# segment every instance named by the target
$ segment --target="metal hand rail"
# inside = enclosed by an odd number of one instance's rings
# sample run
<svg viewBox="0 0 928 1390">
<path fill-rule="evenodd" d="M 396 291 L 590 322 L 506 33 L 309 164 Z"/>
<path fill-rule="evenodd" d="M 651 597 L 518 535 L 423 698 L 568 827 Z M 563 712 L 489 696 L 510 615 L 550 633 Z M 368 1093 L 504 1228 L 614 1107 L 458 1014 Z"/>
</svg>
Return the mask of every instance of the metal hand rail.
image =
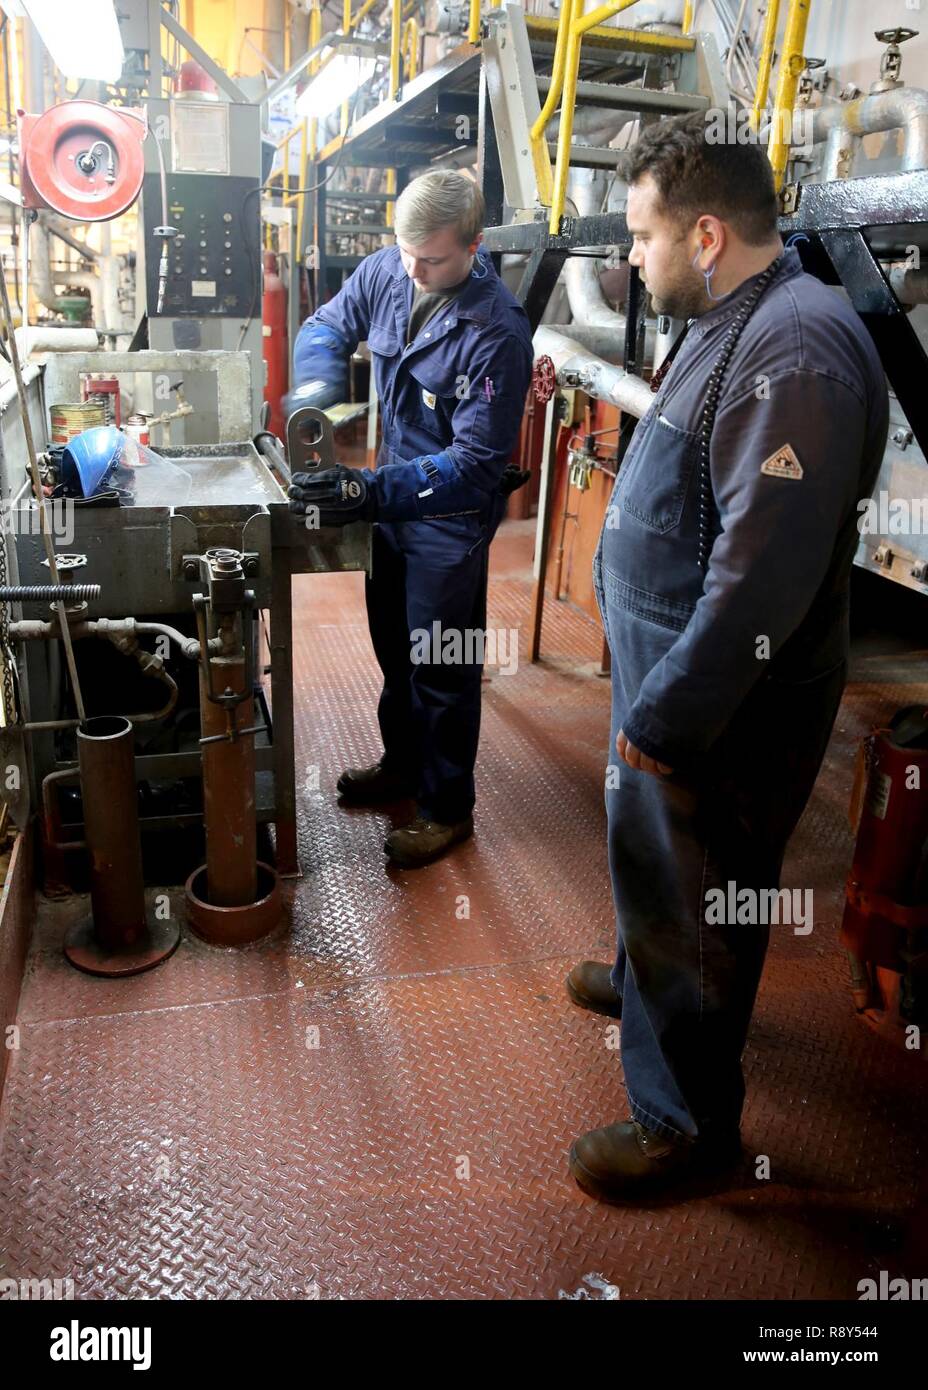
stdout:
<svg viewBox="0 0 928 1390">
<path fill-rule="evenodd" d="M 758 76 L 751 118 L 751 128 L 757 132 L 766 110 L 779 14 L 779 0 L 768 0 L 758 68 Z"/>
<path fill-rule="evenodd" d="M 798 80 L 806 65 L 806 59 L 803 52 L 810 9 L 811 0 L 789 0 L 776 92 L 768 153 L 778 191 L 782 187 L 792 141 L 792 121 Z"/>
<path fill-rule="evenodd" d="M 569 175 L 571 142 L 581 47 L 583 35 L 609 18 L 631 7 L 638 0 L 612 0 L 585 15 L 581 14 L 582 0 L 575 0 L 567 33 L 564 62 L 563 97 L 559 129 L 549 230 L 552 235 L 559 235 Z"/>
</svg>

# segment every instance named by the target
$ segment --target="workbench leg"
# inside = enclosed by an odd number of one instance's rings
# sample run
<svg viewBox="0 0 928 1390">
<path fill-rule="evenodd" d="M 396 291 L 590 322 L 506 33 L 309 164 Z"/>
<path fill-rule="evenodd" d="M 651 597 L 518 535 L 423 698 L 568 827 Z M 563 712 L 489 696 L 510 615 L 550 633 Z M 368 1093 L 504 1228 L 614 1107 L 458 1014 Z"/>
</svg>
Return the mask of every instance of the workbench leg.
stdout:
<svg viewBox="0 0 928 1390">
<path fill-rule="evenodd" d="M 272 605 L 270 615 L 271 696 L 273 730 L 276 849 L 276 869 L 282 877 L 297 877 L 300 872 L 297 848 L 296 817 L 292 634 L 292 578 L 289 550 L 278 550 L 273 557 Z"/>
</svg>

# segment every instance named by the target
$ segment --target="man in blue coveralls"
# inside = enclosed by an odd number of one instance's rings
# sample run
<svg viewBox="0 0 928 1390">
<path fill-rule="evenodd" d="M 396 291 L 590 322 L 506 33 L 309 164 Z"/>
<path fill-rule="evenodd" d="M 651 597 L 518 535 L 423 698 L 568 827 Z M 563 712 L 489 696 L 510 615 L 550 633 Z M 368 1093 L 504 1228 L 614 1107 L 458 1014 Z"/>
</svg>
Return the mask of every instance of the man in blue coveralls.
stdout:
<svg viewBox="0 0 928 1390">
<path fill-rule="evenodd" d="M 291 410 L 304 403 L 322 408 L 346 397 L 348 358 L 363 339 L 369 345 L 381 415 L 382 440 L 375 472 L 341 467 L 293 476 L 290 508 L 308 513 L 322 526 L 362 519 L 374 521 L 372 567 L 365 587 L 371 638 L 385 680 L 377 712 L 385 752 L 375 767 L 345 770 L 336 784 L 345 802 L 366 806 L 415 796 L 418 814 L 411 823 L 388 834 L 384 847 L 393 862 L 412 868 L 427 863 L 473 833 L 474 779 L 480 720 L 482 634 L 485 630 L 488 548 L 514 486 L 526 477 L 507 465 L 517 439 L 531 376 L 533 352 L 528 317 L 497 275 L 489 254 L 481 247 L 484 201 L 474 181 L 454 171 L 432 171 L 412 181 L 395 202 L 396 245 L 367 256 L 336 295 L 304 323 L 297 338 Z"/>
<path fill-rule="evenodd" d="M 888 404 L 884 373 L 868 333 L 842 294 L 802 271 L 797 251 L 780 243 L 773 175 L 759 145 L 712 143 L 710 122 L 697 114 L 663 121 L 645 131 L 624 160 L 632 264 L 639 267 L 657 311 L 688 322 L 686 336 L 635 434 L 619 472 L 594 563 L 595 588 L 613 660 L 611 753 L 606 795 L 609 855 L 619 943 L 615 965 L 584 961 L 568 975 L 568 994 L 580 1006 L 621 1019 L 621 1056 L 632 1120 L 585 1133 L 571 1148 L 570 1169 L 581 1187 L 600 1198 L 628 1201 L 738 1161 L 744 1087 L 741 1059 L 769 936 L 785 847 L 813 788 L 847 677 L 849 573 L 858 539 L 858 502 L 872 492 L 887 438 Z"/>
</svg>

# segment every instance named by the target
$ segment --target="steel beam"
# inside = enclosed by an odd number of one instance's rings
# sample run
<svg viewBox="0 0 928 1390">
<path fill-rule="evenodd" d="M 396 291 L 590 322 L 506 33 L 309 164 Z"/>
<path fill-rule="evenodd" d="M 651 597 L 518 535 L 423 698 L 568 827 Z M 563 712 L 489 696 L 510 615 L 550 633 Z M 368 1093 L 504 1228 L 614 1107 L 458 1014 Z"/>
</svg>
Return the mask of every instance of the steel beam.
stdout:
<svg viewBox="0 0 928 1390">
<path fill-rule="evenodd" d="M 928 381 L 928 355 L 863 234 L 858 229 L 820 232 L 822 243 L 855 308 L 871 334 L 892 387 L 923 452 L 928 455 L 928 396 L 924 387 Z"/>
<path fill-rule="evenodd" d="M 576 99 L 579 104 L 636 112 L 679 114 L 687 112 L 707 109 L 709 102 L 706 96 L 684 92 L 670 92 L 604 82 L 577 81 Z M 539 94 L 546 95 L 551 88 L 551 78 L 539 76 L 537 83 Z"/>
<path fill-rule="evenodd" d="M 528 316 L 533 334 L 538 326 L 560 273 L 568 252 L 562 250 L 537 247 L 533 250 L 525 267 L 516 294 L 517 298 Z"/>
</svg>

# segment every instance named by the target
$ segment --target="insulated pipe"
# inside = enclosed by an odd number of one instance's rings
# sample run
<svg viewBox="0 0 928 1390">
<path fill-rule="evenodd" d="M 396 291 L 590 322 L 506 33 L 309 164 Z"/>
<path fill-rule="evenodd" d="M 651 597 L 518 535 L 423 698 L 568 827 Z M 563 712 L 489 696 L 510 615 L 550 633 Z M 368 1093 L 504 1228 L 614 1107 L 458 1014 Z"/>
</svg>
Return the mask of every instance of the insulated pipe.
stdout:
<svg viewBox="0 0 928 1390">
<path fill-rule="evenodd" d="M 55 293 L 50 264 L 50 233 L 48 228 L 40 223 L 35 223 L 31 230 L 33 234 L 29 239 L 30 273 L 30 287 L 42 304 L 53 310 L 58 311 L 60 296 Z M 101 298 L 102 288 L 99 276 L 86 272 L 68 271 L 60 276 L 70 284 L 89 288 L 94 327 L 102 326 Z"/>
<path fill-rule="evenodd" d="M 46 214 L 44 224 L 54 236 L 73 249 L 86 259 L 95 262 L 100 258 L 101 253 L 86 243 L 77 238 L 51 215 Z"/>
<path fill-rule="evenodd" d="M 898 266 L 890 270 L 889 277 L 892 288 L 900 302 L 907 305 L 928 304 L 928 268 L 915 269 Z"/>
<path fill-rule="evenodd" d="M 860 144 L 860 137 L 852 134 L 841 127 L 836 125 L 830 132 L 825 142 L 824 156 L 820 172 L 821 181 L 830 182 L 848 178 Z"/>
<path fill-rule="evenodd" d="M 818 144 L 830 139 L 834 133 L 835 142 L 832 148 L 832 164 L 834 168 L 841 137 L 850 137 L 855 141 L 865 135 L 901 128 L 904 133 L 901 172 L 908 172 L 928 167 L 928 91 L 914 88 L 900 88 L 865 96 L 848 103 L 831 103 L 812 109 L 812 143 Z"/>
<path fill-rule="evenodd" d="M 618 334 L 625 332 L 625 316 L 613 309 L 605 299 L 599 279 L 599 259 L 587 256 L 568 257 L 564 269 L 564 275 L 571 312 L 575 320 L 584 325 L 611 328 Z M 599 214 L 606 190 L 606 178 L 604 173 L 594 170 L 576 170 L 570 184 L 570 193 L 580 217 Z"/>
<path fill-rule="evenodd" d="M 620 333 L 614 328 L 575 322 L 568 323 L 548 323 L 543 326 L 558 334 L 574 341 L 587 352 L 609 362 L 620 363 L 624 355 L 624 327 Z"/>
<path fill-rule="evenodd" d="M 626 315 L 612 308 L 606 299 L 601 286 L 599 258 L 589 256 L 569 256 L 564 267 L 564 279 L 574 323 L 565 327 L 566 333 L 598 356 L 606 358 L 623 353 L 626 328 Z M 580 216 L 597 215 L 600 211 L 606 191 L 606 175 L 601 171 L 577 170 L 569 188 Z M 652 326 L 646 329 L 645 353 L 649 359 L 653 354 L 655 334 Z M 604 351 L 595 344 L 588 330 L 601 330 L 609 347 Z"/>
<path fill-rule="evenodd" d="M 96 351 L 99 345 L 96 328 L 62 327 L 51 325 L 18 327 L 14 331 L 21 356 L 26 357 L 33 353 L 41 353 L 67 351 Z"/>
<path fill-rule="evenodd" d="M 574 112 L 572 127 L 574 136 L 582 136 L 592 144 L 607 143 L 626 125 L 634 122 L 639 119 L 638 113 L 631 111 L 610 111 L 606 108 L 595 106 L 578 106 Z M 548 126 L 546 134 L 548 139 L 556 139 L 559 131 L 561 115 L 554 116 Z M 616 151 L 617 158 L 620 151 Z"/>
<path fill-rule="evenodd" d="M 536 356 L 547 355 L 552 359 L 559 384 L 578 387 L 593 397 L 605 400 L 617 405 L 623 410 L 640 418 L 647 412 L 654 398 L 647 382 L 617 366 L 609 364 L 588 351 L 581 344 L 566 334 L 543 324 L 534 332 L 533 343 Z"/>
</svg>

